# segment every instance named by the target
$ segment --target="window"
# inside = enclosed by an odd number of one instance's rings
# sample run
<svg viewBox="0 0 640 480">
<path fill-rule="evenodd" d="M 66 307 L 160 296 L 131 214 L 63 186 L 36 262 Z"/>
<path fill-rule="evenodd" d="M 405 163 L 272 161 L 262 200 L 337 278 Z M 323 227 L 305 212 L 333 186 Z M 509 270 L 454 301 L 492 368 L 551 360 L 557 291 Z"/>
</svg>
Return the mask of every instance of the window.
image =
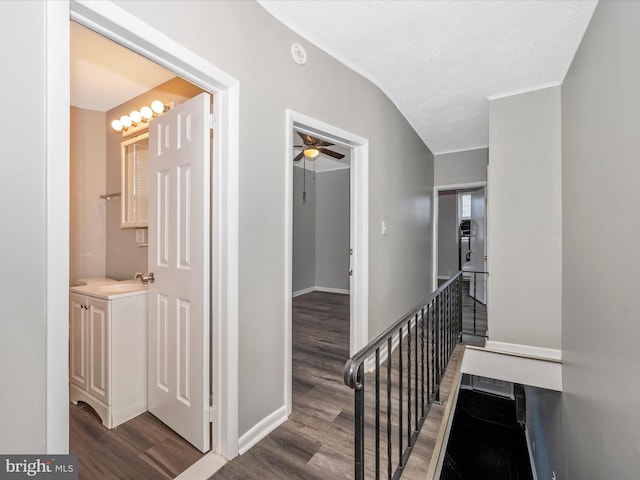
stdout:
<svg viewBox="0 0 640 480">
<path fill-rule="evenodd" d="M 458 199 L 459 213 L 460 219 L 467 219 L 471 218 L 471 193 L 460 193 Z"/>
</svg>

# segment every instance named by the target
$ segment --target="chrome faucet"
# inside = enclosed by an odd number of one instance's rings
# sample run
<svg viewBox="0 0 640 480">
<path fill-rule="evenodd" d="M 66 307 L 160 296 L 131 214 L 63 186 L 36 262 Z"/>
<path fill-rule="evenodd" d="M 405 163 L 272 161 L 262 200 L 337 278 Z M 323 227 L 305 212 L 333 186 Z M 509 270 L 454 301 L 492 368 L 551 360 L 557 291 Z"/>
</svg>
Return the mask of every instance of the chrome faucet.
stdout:
<svg viewBox="0 0 640 480">
<path fill-rule="evenodd" d="M 154 276 L 153 272 L 146 273 L 136 272 L 134 276 L 134 280 L 140 279 L 143 284 L 153 283 L 154 281 Z"/>
</svg>

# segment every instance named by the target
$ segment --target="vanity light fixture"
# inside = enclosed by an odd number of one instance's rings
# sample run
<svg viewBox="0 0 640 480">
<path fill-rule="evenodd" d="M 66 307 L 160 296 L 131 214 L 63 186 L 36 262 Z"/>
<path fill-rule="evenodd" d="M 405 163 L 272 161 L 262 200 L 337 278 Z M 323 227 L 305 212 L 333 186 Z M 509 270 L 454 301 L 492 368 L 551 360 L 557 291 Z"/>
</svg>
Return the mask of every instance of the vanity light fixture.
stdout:
<svg viewBox="0 0 640 480">
<path fill-rule="evenodd" d="M 134 124 L 137 124 L 142 122 L 142 116 L 140 112 L 136 110 L 135 110 L 131 112 L 129 116 Z"/>
<path fill-rule="evenodd" d="M 158 116 L 170 109 L 169 105 L 165 105 L 162 101 L 154 100 L 150 106 L 145 105 L 138 110 L 131 111 L 129 115 L 123 115 L 118 119 L 114 119 L 111 123 L 112 129 L 117 132 L 126 132 L 129 128 L 146 127 L 145 124 L 155 116 Z"/>
<path fill-rule="evenodd" d="M 161 102 L 161 101 L 156 100 L 151 103 L 151 108 L 154 113 L 158 115 L 167 111 L 168 107 Z"/>
</svg>

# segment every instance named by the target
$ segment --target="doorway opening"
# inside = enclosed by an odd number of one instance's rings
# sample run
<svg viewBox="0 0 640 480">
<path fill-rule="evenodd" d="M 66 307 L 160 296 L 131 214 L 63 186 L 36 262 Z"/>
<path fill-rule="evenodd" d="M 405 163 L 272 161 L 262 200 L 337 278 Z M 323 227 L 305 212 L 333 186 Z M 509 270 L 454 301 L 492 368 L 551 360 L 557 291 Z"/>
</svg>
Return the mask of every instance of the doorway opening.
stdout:
<svg viewBox="0 0 640 480">
<path fill-rule="evenodd" d="M 218 425 L 213 440 L 214 449 L 230 459 L 237 454 L 237 283 L 237 279 L 238 137 L 238 82 L 234 79 L 130 14 L 109 4 L 62 3 L 49 5 L 47 9 L 47 65 L 56 65 L 48 71 L 47 111 L 53 112 L 47 116 L 48 145 L 47 163 L 47 184 L 49 188 L 48 218 L 68 218 L 69 166 L 68 149 L 69 125 L 57 116 L 69 108 L 69 19 L 94 31 L 160 65 L 201 88 L 216 95 L 219 108 L 213 112 L 217 131 L 213 154 L 212 176 L 215 193 L 212 197 L 212 262 L 218 269 L 210 275 L 212 304 L 211 341 L 216 347 L 216 358 L 212 358 L 211 382 L 217 407 L 213 419 Z M 53 453 L 68 450 L 68 396 L 63 386 L 68 376 L 68 357 L 65 336 L 53 334 L 67 330 L 68 310 L 66 306 L 69 258 L 68 251 L 68 235 L 56 226 L 54 221 L 47 226 L 47 255 L 57 260 L 50 263 L 46 282 L 50 298 L 60 298 L 49 302 L 47 309 L 47 331 L 52 332 L 47 338 L 47 384 L 51 385 L 47 398 L 47 450 Z M 66 145 L 55 139 L 66 139 Z"/>
<path fill-rule="evenodd" d="M 108 431 L 98 436 L 110 440 L 113 454 L 129 441 L 140 454 L 132 457 L 127 467 L 151 479 L 155 470 L 169 469 L 170 475 L 178 475 L 211 448 L 211 423 L 202 421 L 202 412 L 212 404 L 210 375 L 210 342 L 200 342 L 197 338 L 210 338 L 209 285 L 209 238 L 210 172 L 212 137 L 209 125 L 213 97 L 191 83 L 86 28 L 71 21 L 70 224 L 70 452 L 78 454 L 84 477 L 113 471 L 114 465 L 94 438 L 85 405 L 92 408 Z M 173 141 L 182 133 L 174 120 L 179 115 L 190 120 L 187 140 Z M 167 186 L 173 183 L 180 171 L 189 176 L 188 182 L 158 189 L 160 172 Z M 158 133 L 170 132 L 171 143 L 159 142 Z M 132 427 L 140 433 L 139 441 L 125 436 Z M 186 228 L 177 228 L 176 216 L 185 216 Z M 179 351 L 164 347 L 181 338 Z M 173 239 L 187 247 L 187 258 Z M 136 277 L 154 277 L 155 281 L 140 282 Z M 152 433 L 162 429 L 161 444 Z M 175 448 L 163 450 L 161 445 L 169 441 Z M 188 387 L 179 384 L 178 378 L 188 378 Z M 189 285 L 178 293 L 174 285 Z M 176 302 L 187 308 L 167 308 Z M 187 339 L 180 325 L 188 325 Z M 173 209 L 183 203 L 188 209 Z M 180 150 L 169 148 L 180 142 Z M 171 268 L 179 259 L 179 269 Z M 184 372 L 179 365 L 190 365 Z M 157 144 L 163 148 L 148 148 Z"/>
<path fill-rule="evenodd" d="M 294 291 L 293 275 L 294 241 L 293 211 L 294 207 L 294 175 L 293 158 L 300 155 L 300 148 L 294 152 L 294 145 L 300 145 L 304 135 L 332 144 L 330 149 L 349 156 L 348 183 L 348 193 L 341 196 L 349 198 L 348 219 L 348 233 L 342 230 L 342 239 L 349 238 L 348 242 L 343 242 L 347 247 L 348 261 L 338 253 L 337 270 L 343 265 L 348 276 L 345 280 L 338 275 L 337 282 L 344 281 L 344 286 L 337 287 L 337 291 L 349 292 L 349 350 L 351 355 L 367 344 L 368 338 L 367 326 L 368 308 L 368 140 L 361 137 L 300 113 L 288 109 L 286 121 L 285 189 L 286 193 L 285 212 L 286 216 L 285 249 L 285 257 L 287 264 L 285 270 L 285 397 L 287 417 L 292 411 L 292 302 Z M 298 174 L 306 175 L 307 169 L 301 168 Z M 338 172 L 337 176 L 346 176 L 345 172 Z M 294 287 L 298 293 L 302 287 L 298 285 Z"/>
<path fill-rule="evenodd" d="M 487 266 L 486 246 L 487 242 L 486 229 L 486 182 L 465 184 L 434 187 L 434 237 L 433 242 L 434 286 L 439 286 L 458 271 L 463 270 L 463 338 L 466 343 L 484 346 L 488 328 L 487 319 Z"/>
</svg>

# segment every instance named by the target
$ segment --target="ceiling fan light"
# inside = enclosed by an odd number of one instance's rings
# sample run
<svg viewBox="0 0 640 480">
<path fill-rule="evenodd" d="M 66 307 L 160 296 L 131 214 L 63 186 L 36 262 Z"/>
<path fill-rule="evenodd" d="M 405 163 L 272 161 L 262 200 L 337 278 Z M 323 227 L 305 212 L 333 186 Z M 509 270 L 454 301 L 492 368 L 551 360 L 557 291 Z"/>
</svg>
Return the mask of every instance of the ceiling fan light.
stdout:
<svg viewBox="0 0 640 480">
<path fill-rule="evenodd" d="M 305 148 L 303 152 L 305 157 L 310 158 L 316 158 L 319 154 L 320 153 L 318 149 L 314 147 Z"/>
</svg>

